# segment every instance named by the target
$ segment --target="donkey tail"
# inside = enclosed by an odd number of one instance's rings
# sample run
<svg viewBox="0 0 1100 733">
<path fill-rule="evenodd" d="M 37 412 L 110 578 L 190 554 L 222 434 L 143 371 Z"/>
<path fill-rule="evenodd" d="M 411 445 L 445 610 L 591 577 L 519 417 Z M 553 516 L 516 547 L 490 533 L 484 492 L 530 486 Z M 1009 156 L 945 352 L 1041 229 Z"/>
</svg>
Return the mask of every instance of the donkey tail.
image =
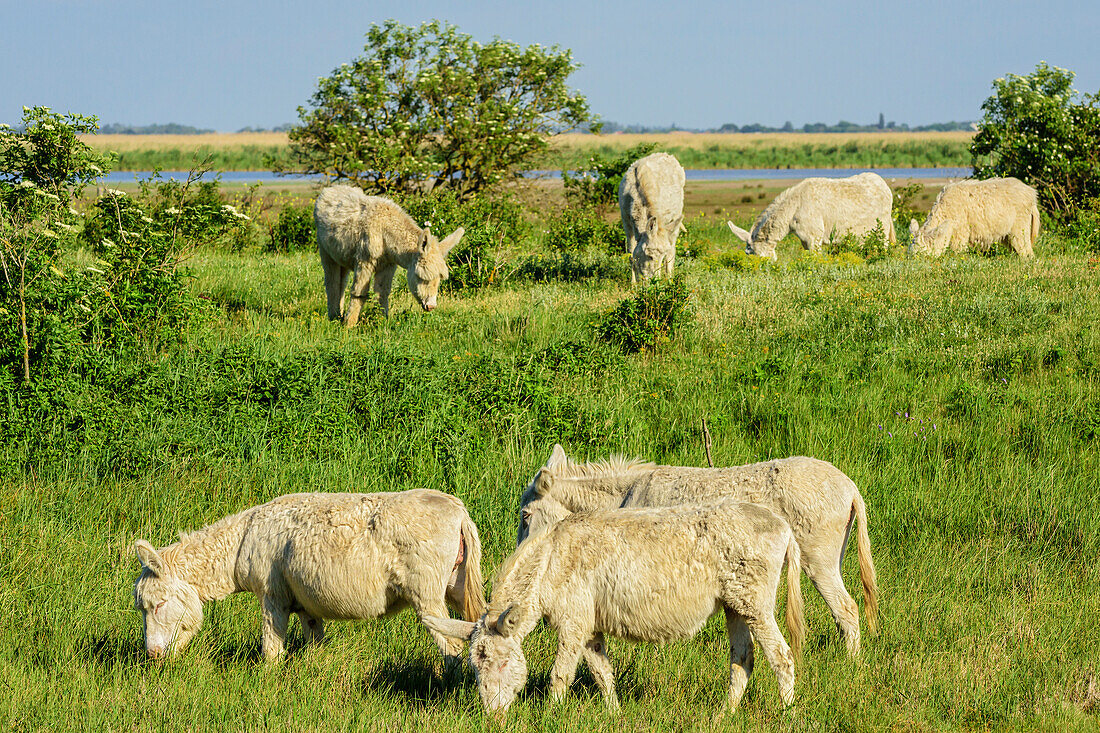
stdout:
<svg viewBox="0 0 1100 733">
<path fill-rule="evenodd" d="M 857 535 L 858 560 L 860 576 L 863 588 L 868 629 L 872 634 L 877 632 L 878 622 L 878 593 L 876 573 L 871 553 L 870 543 L 867 525 L 866 506 L 860 494 L 856 492 L 853 498 L 853 514 L 858 524 Z"/>
<path fill-rule="evenodd" d="M 462 613 L 465 620 L 469 622 L 476 622 L 483 614 L 485 609 L 484 584 L 481 568 L 481 545 L 477 528 L 468 514 L 464 511 L 460 527 L 461 538 L 465 546 L 465 555 L 463 567 L 464 577 L 462 582 L 463 592 L 463 606 Z"/>
<path fill-rule="evenodd" d="M 795 659 L 800 661 L 805 633 L 803 602 L 801 591 L 801 584 L 800 549 L 792 534 L 788 544 L 786 552 L 787 576 L 787 599 L 785 617 L 787 629 L 790 636 L 790 645 Z"/>
</svg>

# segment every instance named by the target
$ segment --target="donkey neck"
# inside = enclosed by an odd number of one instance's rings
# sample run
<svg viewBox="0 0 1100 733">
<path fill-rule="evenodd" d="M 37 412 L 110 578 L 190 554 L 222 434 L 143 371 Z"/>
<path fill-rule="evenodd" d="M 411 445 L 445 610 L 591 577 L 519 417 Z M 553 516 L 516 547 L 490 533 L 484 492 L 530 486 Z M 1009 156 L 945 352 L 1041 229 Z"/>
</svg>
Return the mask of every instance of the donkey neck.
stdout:
<svg viewBox="0 0 1100 733">
<path fill-rule="evenodd" d="M 643 469 L 624 472 L 611 472 L 599 473 L 586 476 L 566 477 L 555 479 L 551 494 L 560 502 L 573 512 L 599 510 L 617 507 L 628 492 L 652 470 Z"/>
<path fill-rule="evenodd" d="M 171 546 L 164 551 L 166 561 L 181 578 L 194 586 L 202 602 L 220 599 L 241 590 L 235 578 L 235 568 L 238 553 L 247 524 L 241 513 L 227 517 L 211 525 L 181 537 L 180 541 Z"/>
</svg>

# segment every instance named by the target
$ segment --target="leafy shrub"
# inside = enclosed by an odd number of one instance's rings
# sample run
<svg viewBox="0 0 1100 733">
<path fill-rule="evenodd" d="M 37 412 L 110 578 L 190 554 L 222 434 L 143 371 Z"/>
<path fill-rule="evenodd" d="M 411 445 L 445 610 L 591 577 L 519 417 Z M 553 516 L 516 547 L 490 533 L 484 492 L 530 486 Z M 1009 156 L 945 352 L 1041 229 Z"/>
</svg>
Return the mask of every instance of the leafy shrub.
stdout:
<svg viewBox="0 0 1100 733">
<path fill-rule="evenodd" d="M 558 281 L 563 282 L 578 282 L 597 279 L 620 280 L 627 277 L 630 271 L 628 258 L 623 254 L 616 256 L 596 252 L 578 253 L 563 252 L 549 255 L 538 254 L 528 257 L 521 261 L 512 276 L 514 280 L 536 282 Z"/>
<path fill-rule="evenodd" d="M 270 227 L 270 235 L 264 249 L 269 252 L 288 252 L 312 250 L 317 248 L 316 235 L 312 208 L 292 205 L 287 205 L 280 211 L 277 221 Z"/>
<path fill-rule="evenodd" d="M 970 149 L 976 178 L 1014 176 L 1037 187 L 1043 207 L 1061 217 L 1072 214 L 1089 200 L 1100 196 L 1100 95 L 1079 95 L 1072 87 L 1074 73 L 1042 62 L 1032 74 L 1024 76 L 1010 74 L 993 82 L 994 92 L 982 105 L 984 115 Z"/>
<path fill-rule="evenodd" d="M 462 200 L 456 191 L 445 189 L 437 189 L 429 193 L 410 195 L 402 199 L 403 208 L 421 225 L 430 225 L 431 230 L 441 237 L 461 227 L 466 231 L 460 243 L 448 256 L 449 278 L 443 284 L 444 289 L 450 291 L 484 287 L 495 282 L 501 267 L 501 252 L 505 247 L 525 238 L 530 230 L 522 206 L 511 197 L 500 195 L 478 195 Z"/>
<path fill-rule="evenodd" d="M 550 218 L 545 240 L 551 249 L 563 253 L 579 253 L 591 250 L 612 254 L 624 253 L 626 242 L 625 234 L 620 224 L 608 222 L 595 208 L 586 206 L 569 206 L 564 208 Z"/>
<path fill-rule="evenodd" d="M 1079 209 L 1065 227 L 1065 234 L 1074 239 L 1083 247 L 1086 252 L 1092 255 L 1100 255 L 1100 198 L 1092 200 L 1089 205 Z"/>
<path fill-rule="evenodd" d="M 80 345 L 72 327 L 73 293 L 82 291 L 78 283 L 64 273 L 60 264 L 65 245 L 72 242 L 81 217 L 70 205 L 88 183 L 109 170 L 113 158 L 99 154 L 76 136 L 96 132 L 97 118 L 71 114 L 60 115 L 44 107 L 24 108 L 20 131 L 0 125 L 0 367 L 21 371 L 22 383 L 30 384 L 33 370 L 70 360 L 62 355 Z"/>
<path fill-rule="evenodd" d="M 689 293 L 682 276 L 678 273 L 670 280 L 654 280 L 642 285 L 633 296 L 623 300 L 596 325 L 597 336 L 602 340 L 619 345 L 625 352 L 630 353 L 655 349 L 671 340 L 690 320 Z"/>
<path fill-rule="evenodd" d="M 862 236 L 847 232 L 840 236 L 831 238 L 826 244 L 824 249 L 826 253 L 834 256 L 844 253 L 851 253 L 857 255 L 865 261 L 871 262 L 886 258 L 889 243 L 884 232 L 884 226 L 880 220 L 873 229 Z"/>
<path fill-rule="evenodd" d="M 141 343 L 156 345 L 177 340 L 196 309 L 197 302 L 187 289 L 188 276 L 180 263 L 197 245 L 196 241 L 183 235 L 183 231 L 202 231 L 197 220 L 211 227 L 203 235 L 208 237 L 229 219 L 235 218 L 232 213 L 200 204 L 181 208 L 167 207 L 150 217 L 143 202 L 110 188 L 94 205 L 84 234 L 98 258 L 96 265 L 87 269 L 87 289 L 80 303 L 89 313 L 81 322 L 81 332 L 86 342 L 102 347 L 131 347 Z"/>
<path fill-rule="evenodd" d="M 730 252 L 724 253 L 715 257 L 708 257 L 703 260 L 709 269 L 725 268 L 740 272 L 756 272 L 770 262 L 769 258 L 746 253 L 742 250 L 734 250 Z"/>
<path fill-rule="evenodd" d="M 921 223 L 925 217 L 915 210 L 913 202 L 923 191 L 923 183 L 916 181 L 893 191 L 893 201 L 892 214 L 895 226 L 895 232 L 902 233 L 904 237 L 909 237 L 909 222 L 914 219 Z"/>
<path fill-rule="evenodd" d="M 598 153 L 589 158 L 589 166 L 579 170 L 575 176 L 566 171 L 561 172 L 566 198 L 571 204 L 583 208 L 605 208 L 618 206 L 618 190 L 623 176 L 628 168 L 637 160 L 649 154 L 657 147 L 656 143 L 644 142 L 614 155 L 605 155 Z"/>
</svg>

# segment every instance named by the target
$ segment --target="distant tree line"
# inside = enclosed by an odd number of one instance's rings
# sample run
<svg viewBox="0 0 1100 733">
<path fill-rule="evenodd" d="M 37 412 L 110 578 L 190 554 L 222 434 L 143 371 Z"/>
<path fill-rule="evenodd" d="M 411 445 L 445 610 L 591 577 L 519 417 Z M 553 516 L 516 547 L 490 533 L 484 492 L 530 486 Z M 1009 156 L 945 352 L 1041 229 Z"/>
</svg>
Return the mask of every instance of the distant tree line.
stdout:
<svg viewBox="0 0 1100 733">
<path fill-rule="evenodd" d="M 717 128 L 687 128 L 676 125 L 664 126 L 623 125 L 615 122 L 603 122 L 602 133 L 663 133 L 677 131 L 719 133 L 787 133 L 858 132 L 892 131 L 903 132 L 974 130 L 974 123 L 967 121 L 955 121 L 913 126 L 904 123 L 886 122 L 881 115 L 878 124 L 860 124 L 843 120 L 831 125 L 821 122 L 805 124 L 797 128 L 789 121 L 782 126 L 777 127 L 754 123 L 741 126 L 731 123 L 724 124 Z"/>
</svg>

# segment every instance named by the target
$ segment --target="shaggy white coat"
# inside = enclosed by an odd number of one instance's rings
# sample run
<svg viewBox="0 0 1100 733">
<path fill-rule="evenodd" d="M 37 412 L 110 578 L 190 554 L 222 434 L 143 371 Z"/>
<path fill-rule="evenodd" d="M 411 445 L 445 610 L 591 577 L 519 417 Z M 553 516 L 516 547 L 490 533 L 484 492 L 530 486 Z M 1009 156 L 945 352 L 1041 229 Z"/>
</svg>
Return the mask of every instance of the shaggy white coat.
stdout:
<svg viewBox="0 0 1100 733">
<path fill-rule="evenodd" d="M 521 498 L 519 540 L 540 533 L 571 512 L 618 507 L 658 507 L 728 496 L 768 507 L 790 524 L 801 551 L 801 566 L 825 600 L 852 656 L 860 654 L 860 626 L 858 606 L 844 586 L 841 564 L 853 522 L 858 522 L 857 542 L 859 570 L 863 588 L 868 626 L 874 633 L 877 620 L 877 584 L 867 528 L 866 506 L 855 484 L 845 474 L 828 462 L 806 457 L 794 457 L 734 467 L 710 468 L 666 466 L 618 458 L 587 464 L 571 464 L 561 446 L 555 445 L 549 460 L 535 476 Z"/>
<path fill-rule="evenodd" d="M 504 712 L 526 681 L 526 664 L 520 643 L 543 617 L 558 634 L 557 652 L 551 673 L 551 698 L 560 698 L 569 687 L 583 655 L 609 708 L 617 708 L 613 670 L 606 654 L 605 635 L 658 643 L 694 637 L 713 614 L 724 611 L 730 647 L 728 706 L 736 709 L 753 667 L 753 636 L 759 644 L 777 677 L 783 704 L 791 704 L 794 694 L 794 662 L 801 645 L 803 633 L 797 545 L 787 524 L 765 507 L 728 500 L 658 509 L 624 509 L 579 513 L 563 519 L 547 531 L 522 543 L 498 572 L 487 614 L 477 623 L 425 617 L 425 623 L 438 632 L 470 641 L 470 658 L 484 706 L 495 712 Z M 776 595 L 784 562 L 789 563 L 787 622 L 794 652 L 784 639 L 775 620 Z"/>
<path fill-rule="evenodd" d="M 134 586 L 135 606 L 143 615 L 146 650 L 152 658 L 179 652 L 203 623 L 202 603 L 239 592 L 255 593 L 262 611 L 262 648 L 265 659 L 275 660 L 282 654 L 290 615 L 297 612 L 308 641 L 318 643 L 323 639 L 323 619 L 369 619 L 410 607 L 419 615 L 447 615 L 447 600 L 471 620 L 481 617 L 484 606 L 480 537 L 461 500 L 440 492 L 421 489 L 402 492 L 369 494 L 309 493 L 286 495 L 225 518 L 205 528 L 182 536 L 178 542 L 158 550 L 142 539 L 134 547 L 143 569 Z M 461 651 L 461 646 L 433 632 L 432 636 L 452 666 Z"/>
<path fill-rule="evenodd" d="M 660 275 L 671 277 L 674 265 L 676 240 L 682 228 L 685 175 L 684 170 L 675 157 L 666 153 L 655 153 L 633 162 L 624 175 L 619 188 L 619 199 L 621 218 L 627 241 L 627 251 L 632 255 L 632 282 Z"/>
<path fill-rule="evenodd" d="M 343 320 L 348 327 L 356 325 L 372 279 L 383 313 L 388 316 L 388 302 L 395 270 L 399 266 L 406 270 L 409 289 L 423 309 L 429 312 L 436 307 L 439 285 L 449 274 L 445 259 L 448 253 L 462 238 L 465 229 L 459 228 L 440 242 L 427 228 L 422 229 L 400 206 L 386 198 L 366 195 L 357 187 L 338 185 L 323 189 L 315 202 L 314 214 L 319 252 L 324 273 L 329 319 L 339 320 L 344 311 L 345 291 L 349 274 L 354 272 L 350 302 Z"/>
<path fill-rule="evenodd" d="M 788 233 L 794 232 L 807 250 L 818 252 L 829 238 L 848 233 L 863 237 L 880 224 L 889 244 L 897 243 L 892 216 L 893 195 L 887 183 L 878 174 L 867 172 L 843 179 L 808 178 L 780 193 L 758 218 L 750 233 L 728 221 L 727 225 L 735 235 L 745 243 L 747 253 L 777 259 L 776 246 Z"/>
<path fill-rule="evenodd" d="M 1032 258 L 1033 246 L 1040 233 L 1040 218 L 1036 190 L 1015 178 L 993 178 L 986 180 L 965 180 L 946 185 L 937 197 L 923 227 L 918 227 L 915 219 L 910 222 L 911 252 L 938 257 L 948 249 L 961 252 L 973 247 L 985 251 L 997 242 L 1006 241 L 1021 258 Z"/>
</svg>

